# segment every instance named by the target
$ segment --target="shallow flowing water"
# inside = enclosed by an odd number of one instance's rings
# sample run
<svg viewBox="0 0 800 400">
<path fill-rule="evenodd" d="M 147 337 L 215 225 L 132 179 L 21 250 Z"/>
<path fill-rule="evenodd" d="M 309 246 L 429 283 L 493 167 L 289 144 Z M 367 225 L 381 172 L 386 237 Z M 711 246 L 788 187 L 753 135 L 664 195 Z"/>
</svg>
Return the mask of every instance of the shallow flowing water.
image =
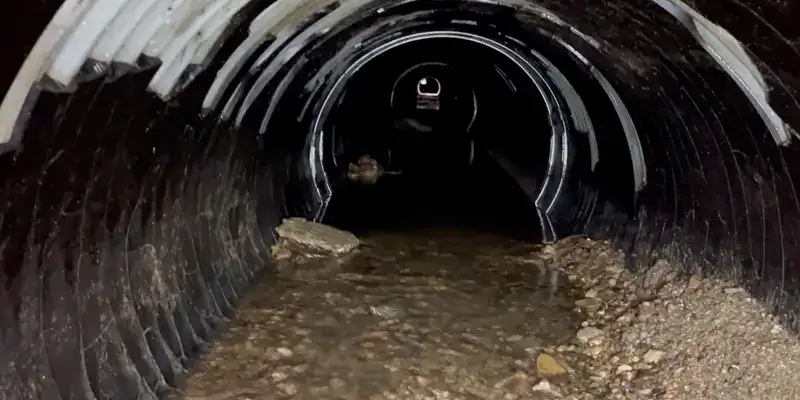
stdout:
<svg viewBox="0 0 800 400">
<path fill-rule="evenodd" d="M 244 301 L 230 331 L 221 337 L 190 379 L 184 395 L 190 399 L 379 399 L 446 398 L 485 399 L 550 398 L 548 393 L 533 390 L 537 380 L 536 356 L 545 348 L 567 341 L 580 327 L 581 318 L 573 311 L 574 301 L 566 278 L 536 255 L 540 247 L 496 236 L 463 231 L 439 231 L 410 234 L 383 234 L 365 237 L 359 252 L 339 261 L 298 257 L 282 261 L 279 273 L 265 276 Z"/>
</svg>

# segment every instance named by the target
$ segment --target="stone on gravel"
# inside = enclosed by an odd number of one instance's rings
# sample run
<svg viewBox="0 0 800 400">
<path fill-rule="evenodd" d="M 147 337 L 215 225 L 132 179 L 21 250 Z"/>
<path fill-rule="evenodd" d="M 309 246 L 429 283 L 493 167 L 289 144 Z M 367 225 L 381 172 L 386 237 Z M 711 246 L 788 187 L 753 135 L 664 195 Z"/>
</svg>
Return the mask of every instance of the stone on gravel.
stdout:
<svg viewBox="0 0 800 400">
<path fill-rule="evenodd" d="M 281 354 L 284 357 L 291 357 L 293 354 L 292 350 L 284 347 L 279 347 L 281 348 L 277 348 L 277 352 Z"/>
<path fill-rule="evenodd" d="M 733 287 L 729 288 L 725 288 L 723 293 L 731 295 L 732 294 L 745 293 L 745 289 L 744 289 L 740 287 Z"/>
<path fill-rule="evenodd" d="M 593 327 L 585 327 L 578 331 L 576 336 L 578 340 L 584 343 L 587 343 L 595 339 L 599 339 L 604 335 L 603 331 L 597 328 Z"/>
<path fill-rule="evenodd" d="M 592 299 L 598 299 L 599 293 L 600 292 L 596 289 L 589 289 L 585 294 L 585 298 Z"/>
<path fill-rule="evenodd" d="M 302 218 L 288 218 L 283 220 L 281 225 L 276 228 L 276 231 L 279 236 L 282 243 L 287 244 L 291 247 L 298 247 L 304 250 L 316 253 L 323 253 L 338 256 L 346 254 L 354 250 L 359 244 L 359 240 L 354 234 L 325 225 L 309 221 Z"/>
<path fill-rule="evenodd" d="M 659 350 L 651 349 L 646 352 L 642 357 L 643 361 L 650 364 L 655 364 L 659 362 L 660 362 L 664 355 L 664 352 Z"/>
<path fill-rule="evenodd" d="M 618 366 L 616 370 L 617 374 L 621 374 L 632 371 L 633 369 L 633 367 L 627 364 L 622 364 Z"/>
<path fill-rule="evenodd" d="M 551 384 L 546 380 L 542 380 L 532 387 L 533 392 L 540 392 L 552 394 L 556 394 Z"/>
<path fill-rule="evenodd" d="M 601 301 L 595 298 L 586 298 L 575 301 L 575 306 L 585 309 L 590 310 L 594 310 L 598 309 L 602 305 Z"/>
<path fill-rule="evenodd" d="M 537 356 L 536 363 L 537 371 L 540 377 L 545 378 L 549 378 L 563 375 L 567 373 L 567 369 L 561 364 L 553 357 L 545 353 L 541 353 Z"/>
<path fill-rule="evenodd" d="M 689 279 L 687 286 L 689 290 L 696 290 L 700 288 L 702 284 L 702 279 L 700 276 L 696 275 L 692 275 Z"/>
<path fill-rule="evenodd" d="M 642 284 L 643 289 L 650 290 L 657 290 L 662 286 L 673 279 L 676 275 L 676 270 L 672 265 L 664 260 L 658 260 L 647 270 L 643 277 Z"/>
</svg>

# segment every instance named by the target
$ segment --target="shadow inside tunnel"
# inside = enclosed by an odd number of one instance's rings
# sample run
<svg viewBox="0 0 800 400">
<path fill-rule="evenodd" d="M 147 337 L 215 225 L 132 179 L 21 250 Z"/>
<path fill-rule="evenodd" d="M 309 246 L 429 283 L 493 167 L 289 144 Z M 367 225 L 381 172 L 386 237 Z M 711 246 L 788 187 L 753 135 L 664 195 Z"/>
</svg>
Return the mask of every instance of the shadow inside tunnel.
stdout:
<svg viewBox="0 0 800 400">
<path fill-rule="evenodd" d="M 428 229 L 459 229 L 494 233 L 532 242 L 542 241 L 541 225 L 531 197 L 488 153 L 478 151 L 473 164 L 442 170 L 431 164 L 432 169 L 421 175 L 412 176 L 398 175 L 386 175 L 373 185 L 345 182 L 335 191 L 323 222 L 359 234 L 380 231 L 391 231 L 411 233 Z"/>
</svg>

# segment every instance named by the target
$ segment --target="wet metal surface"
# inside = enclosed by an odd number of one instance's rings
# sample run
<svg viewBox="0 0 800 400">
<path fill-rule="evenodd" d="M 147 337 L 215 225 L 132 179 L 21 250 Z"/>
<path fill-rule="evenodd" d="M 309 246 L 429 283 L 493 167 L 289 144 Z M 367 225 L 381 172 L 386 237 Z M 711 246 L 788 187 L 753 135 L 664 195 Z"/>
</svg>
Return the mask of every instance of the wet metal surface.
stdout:
<svg viewBox="0 0 800 400">
<path fill-rule="evenodd" d="M 79 86 L 75 93 L 43 94 L 31 109 L 29 124 L 13 144 L 0 146 L 0 261 L 2 265 L 0 321 L 0 397 L 12 399 L 153 399 L 181 382 L 187 364 L 213 337 L 256 271 L 268 264 L 269 234 L 284 209 L 282 193 L 286 167 L 255 168 L 265 152 L 255 135 L 268 101 L 259 102 L 256 124 L 237 132 L 215 128 L 215 117 L 199 118 L 203 98 L 221 65 L 246 34 L 238 32 L 188 90 L 167 104 L 144 90 L 153 71 L 123 77 L 113 82 L 96 81 Z M 800 286 L 800 203 L 796 192 L 799 170 L 797 140 L 784 147 L 777 146 L 756 111 L 727 76 L 675 19 L 652 2 L 539 2 L 587 35 L 585 39 L 537 15 L 519 15 L 531 43 L 572 78 L 584 74 L 548 36 L 533 40 L 540 27 L 598 66 L 630 110 L 648 166 L 647 186 L 635 207 L 636 220 L 623 213 L 630 198 L 624 191 L 621 157 L 606 133 L 618 131 L 613 109 L 602 101 L 602 88 L 585 78 L 571 81 L 587 100 L 587 110 L 598 125 L 599 151 L 610 164 L 598 163 L 596 185 L 605 189 L 590 231 L 615 238 L 614 244 L 631 255 L 629 267 L 646 265 L 659 256 L 684 264 L 694 271 L 752 279 L 746 288 L 797 329 Z M 798 58 L 797 2 L 746 1 L 693 1 L 697 9 L 741 39 L 765 77 L 772 107 L 795 129 L 800 128 Z M 5 39 L 0 73 L 0 92 L 6 92 L 28 52 L 62 1 L 4 2 L 0 9 L 0 28 Z M 276 159 L 291 159 L 286 143 L 278 141 L 268 148 Z M 487 19 L 504 22 L 501 14 Z"/>
<path fill-rule="evenodd" d="M 565 277 L 536 257 L 536 247 L 494 236 L 438 230 L 420 235 L 380 235 L 367 238 L 361 251 L 342 263 L 306 260 L 276 276 L 268 276 L 252 290 L 233 322 L 231 332 L 223 336 L 205 358 L 197 372 L 188 379 L 187 399 L 372 399 L 448 398 L 522 398 L 535 399 L 545 395 L 532 392 L 536 379 L 535 357 L 546 347 L 567 341 L 579 327 L 580 317 L 575 313 Z"/>
</svg>

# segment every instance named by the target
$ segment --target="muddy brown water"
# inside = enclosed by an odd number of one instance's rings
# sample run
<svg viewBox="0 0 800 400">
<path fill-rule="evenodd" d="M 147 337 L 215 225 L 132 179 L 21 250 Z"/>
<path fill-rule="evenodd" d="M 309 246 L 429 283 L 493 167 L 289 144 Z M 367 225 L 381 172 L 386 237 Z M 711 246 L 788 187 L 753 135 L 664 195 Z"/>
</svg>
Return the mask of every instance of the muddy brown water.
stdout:
<svg viewBox="0 0 800 400">
<path fill-rule="evenodd" d="M 296 258 L 284 261 L 279 272 L 267 275 L 250 290 L 228 332 L 219 338 L 190 377 L 182 395 L 188 399 L 530 399 L 547 398 L 548 394 L 533 390 L 537 381 L 536 356 L 546 347 L 565 342 L 579 329 L 582 318 L 573 311 L 575 296 L 565 277 L 537 255 L 540 247 L 494 235 L 442 230 L 409 234 L 378 234 L 364 237 L 359 251 L 342 261 Z"/>
</svg>

